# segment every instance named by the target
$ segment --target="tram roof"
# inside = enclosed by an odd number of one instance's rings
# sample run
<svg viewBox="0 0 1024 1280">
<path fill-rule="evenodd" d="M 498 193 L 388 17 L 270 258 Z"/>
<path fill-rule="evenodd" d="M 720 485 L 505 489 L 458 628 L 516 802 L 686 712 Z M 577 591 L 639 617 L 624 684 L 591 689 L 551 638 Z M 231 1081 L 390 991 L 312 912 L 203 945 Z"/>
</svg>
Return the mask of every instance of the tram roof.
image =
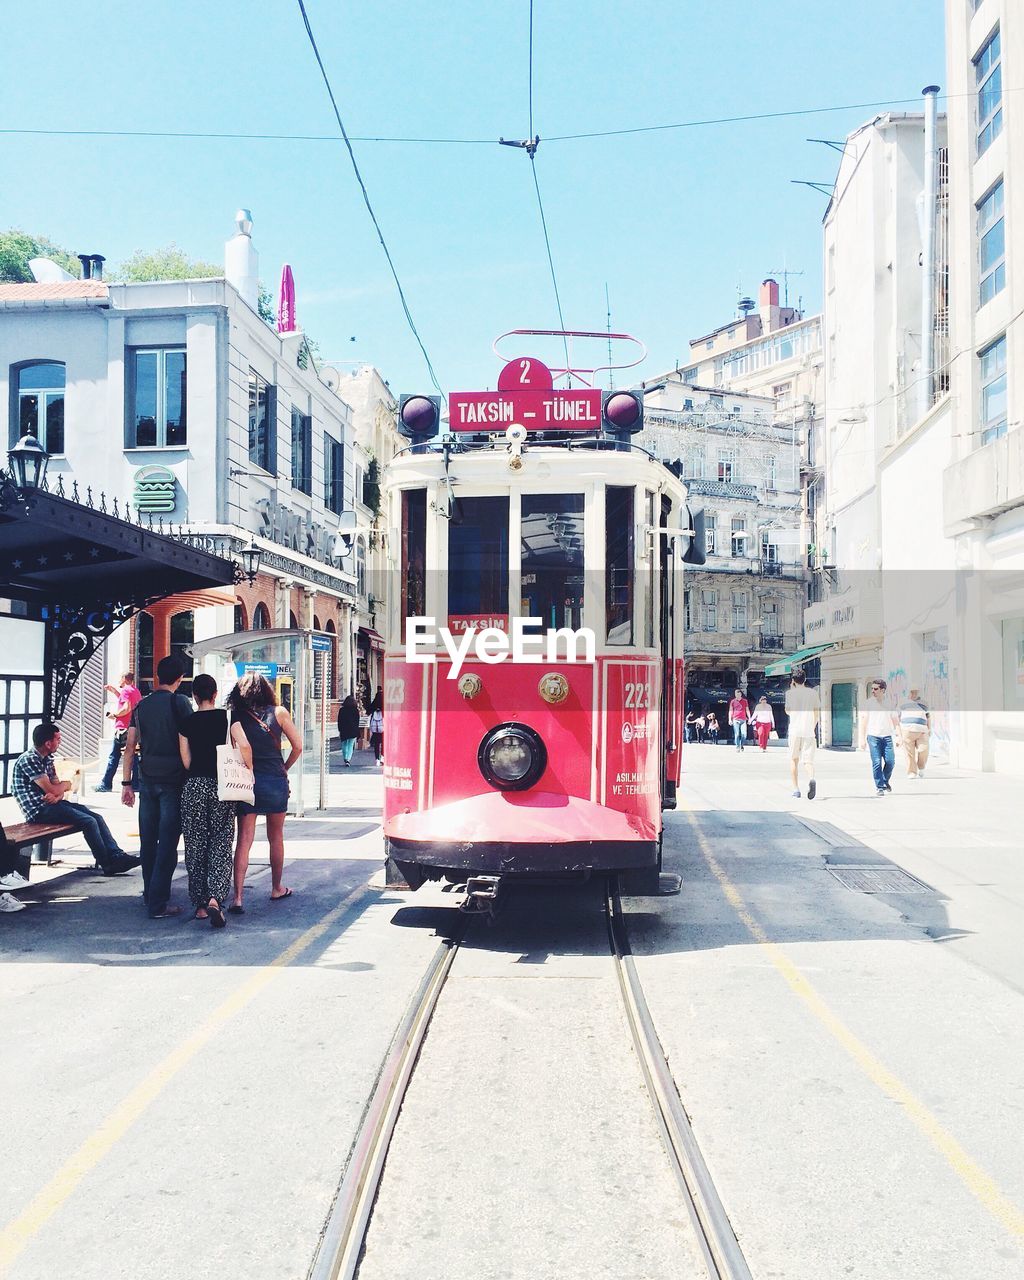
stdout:
<svg viewBox="0 0 1024 1280">
<path fill-rule="evenodd" d="M 558 440 L 527 438 L 522 447 L 522 467 L 514 471 L 509 465 L 511 454 L 508 442 L 502 436 L 484 441 L 467 441 L 449 437 L 405 449 L 394 457 L 388 467 L 387 483 L 407 485 L 441 479 L 447 471 L 452 480 L 467 479 L 493 484 L 503 480 L 511 486 L 525 486 L 568 473 L 591 480 L 605 478 L 619 484 L 632 479 L 637 483 L 657 481 L 658 485 L 676 489 L 682 498 L 686 491 L 684 482 L 663 462 L 639 445 L 594 438 Z M 543 477 L 530 462 L 540 459 L 548 469 Z"/>
</svg>

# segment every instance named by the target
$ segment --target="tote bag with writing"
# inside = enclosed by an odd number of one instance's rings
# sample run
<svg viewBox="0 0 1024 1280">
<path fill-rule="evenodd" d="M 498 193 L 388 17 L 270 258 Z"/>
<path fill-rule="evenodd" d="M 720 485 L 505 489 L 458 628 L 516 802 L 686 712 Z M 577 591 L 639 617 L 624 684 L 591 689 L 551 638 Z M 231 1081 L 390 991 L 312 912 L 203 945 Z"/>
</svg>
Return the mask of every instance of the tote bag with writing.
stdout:
<svg viewBox="0 0 1024 1280">
<path fill-rule="evenodd" d="M 231 740 L 231 722 L 229 713 L 227 737 L 225 743 L 217 746 L 217 767 L 218 799 L 223 802 L 243 802 L 250 805 L 254 804 L 254 773 L 244 763 L 240 752 Z"/>
</svg>

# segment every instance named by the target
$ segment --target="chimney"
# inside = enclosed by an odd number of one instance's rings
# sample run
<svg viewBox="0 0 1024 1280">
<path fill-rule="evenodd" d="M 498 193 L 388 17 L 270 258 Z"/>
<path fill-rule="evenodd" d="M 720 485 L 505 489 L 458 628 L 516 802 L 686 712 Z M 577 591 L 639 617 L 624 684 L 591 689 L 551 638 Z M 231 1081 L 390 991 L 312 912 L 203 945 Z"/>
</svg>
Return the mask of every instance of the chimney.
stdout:
<svg viewBox="0 0 1024 1280">
<path fill-rule="evenodd" d="M 254 310 L 258 310 L 258 255 L 251 240 L 252 216 L 248 209 L 239 209 L 236 214 L 237 233 L 225 243 L 225 275 L 228 282 L 237 289 L 240 295 Z"/>
<path fill-rule="evenodd" d="M 779 303 L 779 287 L 777 282 L 770 278 L 763 281 L 760 288 L 759 301 L 760 308 L 771 307 L 778 307 Z"/>
<path fill-rule="evenodd" d="M 78 254 L 77 256 L 81 264 L 82 272 L 82 280 L 88 280 L 91 278 L 92 270 L 92 255 L 86 254 Z"/>
<path fill-rule="evenodd" d="M 103 276 L 103 265 L 106 257 L 96 254 L 91 255 L 92 275 L 92 279 L 102 280 Z"/>
</svg>

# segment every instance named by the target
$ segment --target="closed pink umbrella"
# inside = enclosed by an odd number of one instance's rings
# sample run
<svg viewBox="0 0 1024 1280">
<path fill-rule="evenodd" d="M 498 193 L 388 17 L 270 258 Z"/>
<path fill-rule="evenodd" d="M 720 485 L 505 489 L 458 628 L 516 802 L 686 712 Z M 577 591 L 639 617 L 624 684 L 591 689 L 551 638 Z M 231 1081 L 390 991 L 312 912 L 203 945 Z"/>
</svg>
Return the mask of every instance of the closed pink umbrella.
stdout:
<svg viewBox="0 0 1024 1280">
<path fill-rule="evenodd" d="M 293 275 L 290 265 L 286 264 L 282 268 L 277 323 L 277 332 L 282 333 L 291 332 L 296 329 L 295 289 Z"/>
</svg>

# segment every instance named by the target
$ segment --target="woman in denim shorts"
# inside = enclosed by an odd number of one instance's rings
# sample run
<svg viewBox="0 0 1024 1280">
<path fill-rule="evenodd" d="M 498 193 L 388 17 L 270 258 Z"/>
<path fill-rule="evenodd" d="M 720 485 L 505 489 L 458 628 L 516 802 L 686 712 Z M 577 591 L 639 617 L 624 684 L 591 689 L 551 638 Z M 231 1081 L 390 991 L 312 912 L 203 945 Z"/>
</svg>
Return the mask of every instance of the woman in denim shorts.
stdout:
<svg viewBox="0 0 1024 1280">
<path fill-rule="evenodd" d="M 239 680 L 227 698 L 232 720 L 232 741 L 240 748 L 247 746 L 251 750 L 255 783 L 253 804 L 239 803 L 237 807 L 237 838 L 234 859 L 234 900 L 228 911 L 233 914 L 243 913 L 243 891 L 258 814 L 266 817 L 272 879 L 271 901 L 279 901 L 291 896 L 292 890 L 282 885 L 284 858 L 283 830 L 289 795 L 287 772 L 303 753 L 301 739 L 287 709 L 278 705 L 272 685 L 260 674 L 249 674 Z M 287 759 L 282 756 L 282 739 L 286 739 L 291 749 Z"/>
</svg>

